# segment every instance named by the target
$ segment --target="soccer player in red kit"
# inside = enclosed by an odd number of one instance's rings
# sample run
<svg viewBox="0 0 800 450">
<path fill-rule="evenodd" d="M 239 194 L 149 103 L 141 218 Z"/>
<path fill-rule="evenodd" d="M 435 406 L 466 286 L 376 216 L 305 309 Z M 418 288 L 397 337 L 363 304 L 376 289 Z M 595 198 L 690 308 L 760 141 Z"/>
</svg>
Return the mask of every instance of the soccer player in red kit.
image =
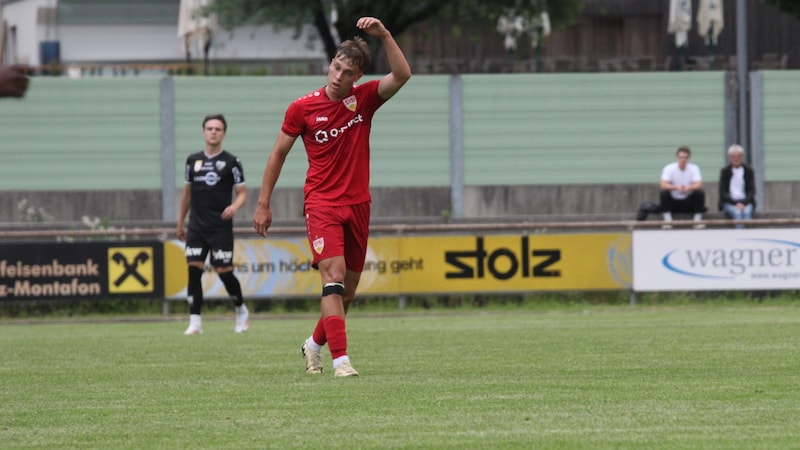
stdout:
<svg viewBox="0 0 800 450">
<path fill-rule="evenodd" d="M 298 137 L 302 137 L 309 163 L 304 190 L 304 211 L 309 243 L 313 254 L 313 265 L 320 271 L 322 284 L 321 315 L 312 334 L 301 346 L 308 373 L 322 373 L 321 349 L 327 342 L 333 361 L 335 377 L 359 376 L 348 358 L 345 315 L 354 298 L 366 257 L 370 212 L 369 173 L 369 141 L 372 118 L 377 109 L 398 92 L 411 76 L 410 66 L 391 34 L 378 18 L 361 17 L 355 25 L 369 35 L 381 40 L 391 71 L 381 79 L 355 85 L 371 61 L 367 43 L 358 37 L 342 42 L 329 66 L 326 85 L 297 99 L 287 108 L 283 124 L 266 164 L 254 220 L 255 231 L 264 237 L 272 221 L 270 199 L 286 157 Z"/>
</svg>

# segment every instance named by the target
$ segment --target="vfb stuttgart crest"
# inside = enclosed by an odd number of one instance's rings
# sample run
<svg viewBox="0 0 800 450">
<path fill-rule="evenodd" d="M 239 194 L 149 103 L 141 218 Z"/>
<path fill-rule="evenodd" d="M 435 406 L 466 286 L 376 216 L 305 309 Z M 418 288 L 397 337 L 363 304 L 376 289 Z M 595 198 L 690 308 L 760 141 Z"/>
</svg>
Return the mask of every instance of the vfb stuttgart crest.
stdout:
<svg viewBox="0 0 800 450">
<path fill-rule="evenodd" d="M 317 254 L 321 254 L 323 252 L 324 248 L 324 237 L 320 237 L 315 239 L 312 243 L 314 250 Z"/>
<path fill-rule="evenodd" d="M 357 105 L 357 100 L 355 96 L 354 95 L 348 97 L 343 100 L 344 105 L 350 110 L 354 112 L 356 111 Z"/>
</svg>

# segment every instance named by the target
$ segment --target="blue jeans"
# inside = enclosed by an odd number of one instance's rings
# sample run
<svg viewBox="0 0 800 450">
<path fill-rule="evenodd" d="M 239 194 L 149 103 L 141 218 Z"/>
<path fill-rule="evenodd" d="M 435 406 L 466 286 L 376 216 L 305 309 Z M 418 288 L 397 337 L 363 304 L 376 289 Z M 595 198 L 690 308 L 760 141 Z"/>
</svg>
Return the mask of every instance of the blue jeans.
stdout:
<svg viewBox="0 0 800 450">
<path fill-rule="evenodd" d="M 734 220 L 748 220 L 752 219 L 753 204 L 746 204 L 744 208 L 741 210 L 736 207 L 736 204 L 727 203 L 723 205 L 724 214 Z M 738 224 L 734 227 L 739 228 L 744 228 L 743 224 Z"/>
</svg>

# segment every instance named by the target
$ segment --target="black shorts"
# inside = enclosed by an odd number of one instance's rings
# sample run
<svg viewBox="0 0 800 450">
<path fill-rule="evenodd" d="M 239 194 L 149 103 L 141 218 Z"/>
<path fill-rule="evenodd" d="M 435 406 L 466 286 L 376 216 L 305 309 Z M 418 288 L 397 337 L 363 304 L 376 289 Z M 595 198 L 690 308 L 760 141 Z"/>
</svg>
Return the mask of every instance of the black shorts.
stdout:
<svg viewBox="0 0 800 450">
<path fill-rule="evenodd" d="M 233 255 L 234 241 L 232 229 L 224 229 L 222 230 L 206 230 L 198 231 L 188 230 L 186 239 L 185 252 L 187 262 L 194 262 L 196 261 L 205 262 L 210 252 L 210 265 L 214 267 L 227 267 L 233 265 Z"/>
</svg>

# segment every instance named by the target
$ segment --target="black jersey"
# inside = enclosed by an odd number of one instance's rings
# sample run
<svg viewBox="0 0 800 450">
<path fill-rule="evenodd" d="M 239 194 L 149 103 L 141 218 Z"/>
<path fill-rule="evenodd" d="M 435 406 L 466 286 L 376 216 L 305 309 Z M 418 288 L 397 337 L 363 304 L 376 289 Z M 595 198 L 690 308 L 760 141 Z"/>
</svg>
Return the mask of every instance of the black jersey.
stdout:
<svg viewBox="0 0 800 450">
<path fill-rule="evenodd" d="M 185 182 L 191 185 L 191 200 L 188 229 L 193 230 L 201 230 L 218 229 L 226 227 L 232 229 L 233 225 L 232 220 L 223 220 L 221 216 L 224 209 L 232 203 L 234 187 L 243 185 L 245 181 L 241 162 L 237 157 L 224 150 L 212 157 L 208 157 L 203 151 L 191 154 L 187 159 L 185 170 Z"/>
</svg>

